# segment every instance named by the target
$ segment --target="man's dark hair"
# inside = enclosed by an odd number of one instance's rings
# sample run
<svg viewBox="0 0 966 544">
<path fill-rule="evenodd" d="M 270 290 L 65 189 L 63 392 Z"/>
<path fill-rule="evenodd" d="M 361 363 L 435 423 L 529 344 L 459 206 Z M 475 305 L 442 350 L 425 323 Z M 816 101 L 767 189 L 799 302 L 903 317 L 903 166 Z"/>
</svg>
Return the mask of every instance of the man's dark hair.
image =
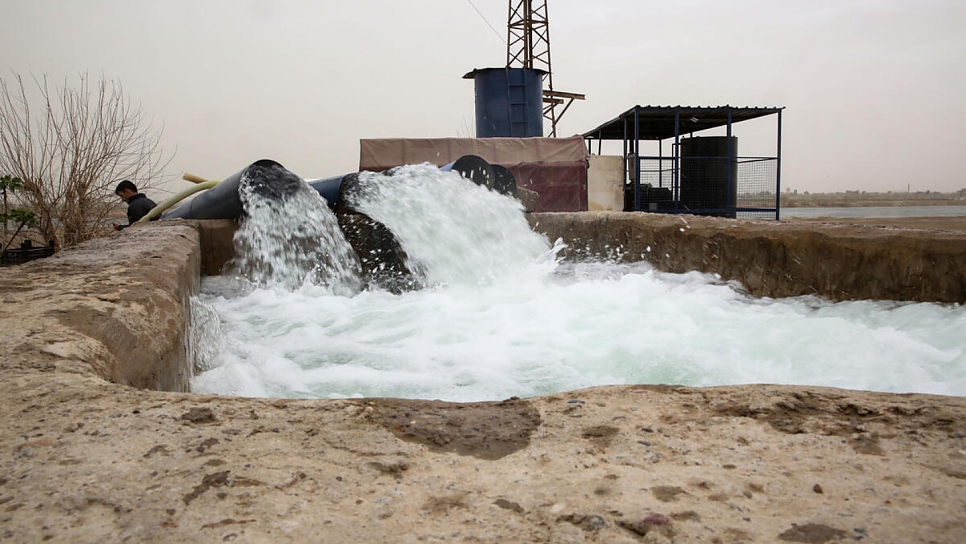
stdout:
<svg viewBox="0 0 966 544">
<path fill-rule="evenodd" d="M 137 193 L 138 189 L 134 183 L 128 180 L 122 180 L 117 186 L 115 190 L 115 194 L 120 194 L 121 191 L 126 190 L 131 190 Z"/>
</svg>

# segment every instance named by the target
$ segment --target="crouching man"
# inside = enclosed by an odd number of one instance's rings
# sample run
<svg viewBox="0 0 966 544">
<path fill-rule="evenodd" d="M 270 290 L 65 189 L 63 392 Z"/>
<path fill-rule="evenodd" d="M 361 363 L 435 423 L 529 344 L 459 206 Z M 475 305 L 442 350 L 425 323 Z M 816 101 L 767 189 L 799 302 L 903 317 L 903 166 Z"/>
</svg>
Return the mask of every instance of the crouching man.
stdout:
<svg viewBox="0 0 966 544">
<path fill-rule="evenodd" d="M 121 181 L 115 190 L 115 194 L 119 196 L 128 206 L 127 211 L 128 225 L 122 225 L 114 222 L 114 230 L 121 230 L 137 222 L 156 206 L 156 203 L 143 194 L 139 192 L 135 184 L 128 180 Z"/>
</svg>

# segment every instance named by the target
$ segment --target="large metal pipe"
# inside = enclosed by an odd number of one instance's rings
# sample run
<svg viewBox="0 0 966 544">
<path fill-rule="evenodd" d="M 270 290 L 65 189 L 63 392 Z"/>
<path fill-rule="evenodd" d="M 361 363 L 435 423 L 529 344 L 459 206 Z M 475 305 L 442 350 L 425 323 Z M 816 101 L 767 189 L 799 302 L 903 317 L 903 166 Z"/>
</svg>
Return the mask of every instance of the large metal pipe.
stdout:
<svg viewBox="0 0 966 544">
<path fill-rule="evenodd" d="M 189 201 L 163 214 L 161 218 L 206 219 L 236 219 L 244 215 L 243 196 L 240 192 L 243 180 L 247 179 L 254 192 L 276 198 L 292 194 L 303 180 L 273 160 L 264 159 L 255 162 L 225 179 L 213 187 L 199 194 Z M 476 155 L 465 155 L 453 162 L 441 167 L 442 171 L 455 171 L 475 183 L 512 195 L 516 194 L 516 184 L 511 173 L 504 168 L 492 165 Z M 354 212 L 346 207 L 344 194 L 358 179 L 358 172 L 305 182 L 324 198 L 330 207 L 338 212 Z"/>
<path fill-rule="evenodd" d="M 412 288 L 413 279 L 406 265 L 406 256 L 392 232 L 383 225 L 349 206 L 345 194 L 357 185 L 361 173 L 353 173 L 305 182 L 276 162 L 268 159 L 255 162 L 187 202 L 163 214 L 161 218 L 206 219 L 238 219 L 244 215 L 244 203 L 251 192 L 277 199 L 286 198 L 296 192 L 302 184 L 307 184 L 321 195 L 337 215 L 340 227 L 347 240 L 357 253 L 366 255 L 362 262 L 363 271 L 368 278 L 393 291 L 400 291 Z M 516 195 L 516 184 L 512 174 L 505 168 L 490 164 L 479 156 L 467 155 L 439 168 L 444 171 L 455 171 L 467 179 L 505 194 Z"/>
<path fill-rule="evenodd" d="M 240 192 L 241 182 L 247 176 L 258 192 L 271 195 L 280 195 L 291 191 L 294 176 L 279 175 L 287 171 L 277 162 L 267 159 L 263 159 L 255 162 L 225 179 L 213 187 L 199 194 L 190 200 L 162 215 L 162 218 L 205 219 L 236 219 L 243 214 L 243 204 Z"/>
<path fill-rule="evenodd" d="M 496 176 L 492 165 L 480 157 L 475 155 L 464 155 L 453 162 L 439 168 L 444 171 L 454 171 L 459 172 L 461 176 L 479 185 L 493 189 Z"/>
<path fill-rule="evenodd" d="M 355 174 L 347 174 L 338 176 L 316 180 L 308 181 L 308 185 L 317 191 L 326 201 L 331 209 L 337 209 L 341 204 L 341 193 L 340 189 L 346 177 L 354 175 Z"/>
</svg>

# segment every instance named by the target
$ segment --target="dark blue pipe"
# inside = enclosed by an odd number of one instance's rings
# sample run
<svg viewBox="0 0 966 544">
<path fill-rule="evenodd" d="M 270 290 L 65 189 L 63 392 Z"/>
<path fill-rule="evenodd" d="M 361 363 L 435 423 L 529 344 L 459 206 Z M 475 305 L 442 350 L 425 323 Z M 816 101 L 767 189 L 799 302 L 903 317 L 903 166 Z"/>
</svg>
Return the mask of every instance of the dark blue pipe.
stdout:
<svg viewBox="0 0 966 544">
<path fill-rule="evenodd" d="M 439 169 L 446 171 L 452 170 L 458 172 L 465 178 L 472 181 L 478 185 L 482 185 L 492 189 L 494 185 L 495 175 L 492 165 L 480 157 L 473 155 L 464 155 L 453 162 L 443 166 Z"/>
<path fill-rule="evenodd" d="M 176 218 L 205 220 L 210 219 L 237 219 L 242 213 L 243 207 L 239 191 L 240 182 L 249 170 L 255 171 L 271 166 L 282 167 L 279 163 L 268 159 L 264 159 L 255 162 L 225 179 L 213 187 L 200 193 L 192 199 L 163 214 L 164 219 Z"/>
<path fill-rule="evenodd" d="M 254 190 L 264 195 L 280 198 L 293 192 L 295 184 L 302 183 L 300 179 L 276 162 L 267 158 L 253 163 L 190 200 L 163 214 L 161 218 L 205 219 L 236 219 L 244 215 L 244 207 L 239 190 L 242 180 L 247 177 Z M 475 155 L 465 155 L 453 162 L 441 167 L 442 171 L 456 171 L 469 180 L 507 194 L 516 194 L 516 184 L 511 173 L 503 167 L 495 166 Z M 353 211 L 345 209 L 343 191 L 352 186 L 358 176 L 358 172 L 306 182 L 327 201 L 329 207 L 337 211 Z"/>
<path fill-rule="evenodd" d="M 330 208 L 334 209 L 340 206 L 342 201 L 340 189 L 346 177 L 353 175 L 351 174 L 337 176 L 311 181 L 307 183 L 320 194 L 326 201 Z"/>
</svg>

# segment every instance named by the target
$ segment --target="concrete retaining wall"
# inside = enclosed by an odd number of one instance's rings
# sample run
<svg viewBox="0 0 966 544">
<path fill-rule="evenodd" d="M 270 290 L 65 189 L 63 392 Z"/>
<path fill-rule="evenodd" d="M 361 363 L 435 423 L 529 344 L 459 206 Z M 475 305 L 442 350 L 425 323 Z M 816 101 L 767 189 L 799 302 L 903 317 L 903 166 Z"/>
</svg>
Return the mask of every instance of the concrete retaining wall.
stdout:
<svg viewBox="0 0 966 544">
<path fill-rule="evenodd" d="M 966 302 L 966 235 L 960 232 L 877 227 L 846 224 L 732 220 L 694 216 L 636 213 L 587 212 L 573 213 L 531 214 L 529 218 L 534 229 L 544 233 L 552 240 L 562 238 L 569 246 L 564 256 L 573 259 L 608 256 L 630 261 L 646 260 L 660 270 L 679 273 L 693 270 L 718 274 L 724 279 L 739 281 L 755 296 L 783 297 L 813 294 L 833 300 L 868 299 L 956 303 Z"/>
<path fill-rule="evenodd" d="M 37 369 L 95 375 L 111 382 L 140 388 L 167 391 L 187 391 L 190 374 L 185 345 L 185 327 L 189 297 L 197 292 L 200 269 L 200 239 L 196 229 L 181 221 L 165 221 L 131 228 L 108 238 L 95 240 L 60 252 L 54 256 L 3 270 L 0 282 L 0 327 L 4 331 L 0 338 L 0 369 L 7 373 Z"/>
<path fill-rule="evenodd" d="M 624 163 L 622 157 L 616 156 L 588 155 L 588 211 L 622 211 L 624 207 Z"/>
</svg>

